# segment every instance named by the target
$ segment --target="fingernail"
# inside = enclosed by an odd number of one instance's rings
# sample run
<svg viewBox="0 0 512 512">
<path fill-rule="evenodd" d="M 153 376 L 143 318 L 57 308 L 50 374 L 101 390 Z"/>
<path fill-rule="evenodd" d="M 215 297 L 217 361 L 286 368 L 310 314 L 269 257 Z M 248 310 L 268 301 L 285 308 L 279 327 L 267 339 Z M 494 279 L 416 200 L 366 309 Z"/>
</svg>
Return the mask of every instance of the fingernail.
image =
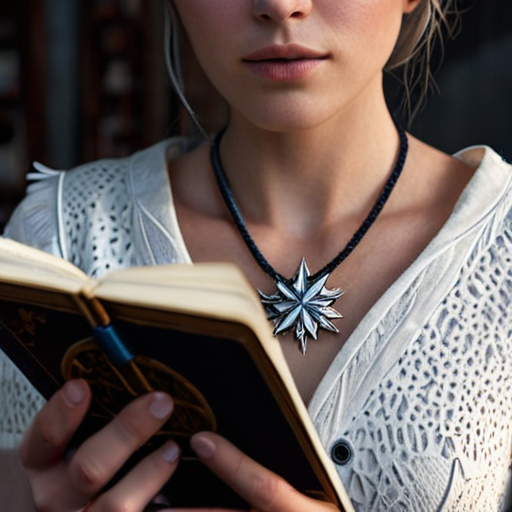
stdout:
<svg viewBox="0 0 512 512">
<path fill-rule="evenodd" d="M 73 380 L 66 383 L 63 389 L 65 398 L 68 403 L 73 406 L 77 406 L 81 404 L 84 400 L 87 394 L 87 387 L 86 383 L 82 380 Z"/>
<path fill-rule="evenodd" d="M 200 458 L 205 459 L 209 459 L 213 457 L 216 451 L 216 446 L 213 441 L 205 437 L 200 435 L 192 436 L 190 443 L 192 448 L 197 454 Z"/>
<path fill-rule="evenodd" d="M 167 462 L 170 463 L 174 463 L 178 458 L 180 454 L 180 451 L 177 445 L 173 443 L 170 444 L 164 447 L 164 450 L 162 454 L 162 458 Z"/>
<path fill-rule="evenodd" d="M 171 412 L 173 408 L 173 402 L 171 398 L 167 395 L 163 393 L 156 393 L 153 400 L 150 405 L 149 408 L 150 413 L 157 419 L 163 419 L 167 417 Z"/>
</svg>

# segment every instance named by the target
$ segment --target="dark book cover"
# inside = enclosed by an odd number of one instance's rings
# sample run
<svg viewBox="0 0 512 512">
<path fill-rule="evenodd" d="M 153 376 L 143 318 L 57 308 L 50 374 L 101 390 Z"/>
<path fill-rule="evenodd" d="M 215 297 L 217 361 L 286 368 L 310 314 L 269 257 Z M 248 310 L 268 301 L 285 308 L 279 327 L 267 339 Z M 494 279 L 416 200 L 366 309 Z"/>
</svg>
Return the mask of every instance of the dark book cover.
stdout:
<svg viewBox="0 0 512 512">
<path fill-rule="evenodd" d="M 206 328 L 195 329 L 204 319 L 185 318 L 185 329 L 176 327 L 180 323 L 173 315 L 160 313 L 146 321 L 140 311 L 132 316 L 129 309 L 120 315 L 118 305 L 104 304 L 119 336 L 136 358 L 126 367 L 115 366 L 100 348 L 86 319 L 77 312 L 0 299 L 0 346 L 47 399 L 68 379 L 80 377 L 89 381 L 94 399 L 86 421 L 72 442 L 78 443 L 112 419 L 133 398 L 151 389 L 168 391 L 175 401 L 175 412 L 158 434 L 136 453 L 127 467 L 170 438 L 174 439 L 182 448 L 182 459 L 176 473 L 163 491 L 171 506 L 203 506 L 244 507 L 244 503 L 195 458 L 188 445 L 188 440 L 193 433 L 204 430 L 215 431 L 228 439 L 255 460 L 283 477 L 297 489 L 313 496 L 325 496 L 332 501 L 338 500 L 319 461 L 315 458 L 299 421 L 292 425 L 282 410 L 289 405 L 273 391 L 272 380 L 279 378 L 271 372 L 264 376 L 256 361 L 262 356 L 254 353 L 255 335 L 249 328 L 234 324 L 226 329 L 226 322 L 208 320 Z"/>
</svg>

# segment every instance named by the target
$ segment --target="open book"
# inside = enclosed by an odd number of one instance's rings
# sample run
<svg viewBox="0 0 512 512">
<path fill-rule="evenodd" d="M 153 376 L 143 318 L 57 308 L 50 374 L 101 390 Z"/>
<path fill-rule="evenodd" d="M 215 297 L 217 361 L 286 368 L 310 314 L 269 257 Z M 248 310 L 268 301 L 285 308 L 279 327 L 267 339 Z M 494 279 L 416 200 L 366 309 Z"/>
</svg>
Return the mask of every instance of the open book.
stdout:
<svg viewBox="0 0 512 512">
<path fill-rule="evenodd" d="M 271 334 L 271 329 L 255 292 L 235 265 L 224 264 L 175 265 L 133 268 L 112 273 L 98 282 L 91 279 L 70 263 L 29 247 L 0 237 L 0 346 L 47 399 L 68 378 L 85 378 L 91 385 L 94 401 L 76 442 L 100 428 L 134 397 L 155 389 L 167 390 L 174 398 L 175 410 L 167 424 L 134 458 L 140 457 L 172 436 L 181 445 L 183 457 L 176 475 L 169 482 L 164 491 L 173 506 L 240 506 L 237 497 L 196 460 L 187 440 L 197 431 L 213 430 L 226 437 L 251 457 L 282 476 L 302 492 L 325 496 L 344 510 L 353 510 L 334 467 L 324 450 L 292 379 L 278 342 Z"/>
</svg>

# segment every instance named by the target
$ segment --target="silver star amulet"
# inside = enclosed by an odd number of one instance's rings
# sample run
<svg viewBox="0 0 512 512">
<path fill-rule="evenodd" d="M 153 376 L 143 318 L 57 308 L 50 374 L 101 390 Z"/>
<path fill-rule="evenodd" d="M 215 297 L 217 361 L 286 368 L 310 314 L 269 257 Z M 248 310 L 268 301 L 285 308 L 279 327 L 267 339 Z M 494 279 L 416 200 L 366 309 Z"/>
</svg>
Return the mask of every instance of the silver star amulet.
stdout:
<svg viewBox="0 0 512 512">
<path fill-rule="evenodd" d="M 258 290 L 262 302 L 268 315 L 268 319 L 274 322 L 274 336 L 285 333 L 295 328 L 295 337 L 300 343 L 301 352 L 305 355 L 308 335 L 317 340 L 319 327 L 332 332 L 339 333 L 338 329 L 330 320 L 344 318 L 340 313 L 330 306 L 343 295 L 343 291 L 339 289 L 329 289 L 324 286 L 330 275 L 330 273 L 313 280 L 309 279 L 310 273 L 304 257 L 301 263 L 293 278 L 285 282 L 276 279 L 277 293 L 267 296 Z"/>
</svg>

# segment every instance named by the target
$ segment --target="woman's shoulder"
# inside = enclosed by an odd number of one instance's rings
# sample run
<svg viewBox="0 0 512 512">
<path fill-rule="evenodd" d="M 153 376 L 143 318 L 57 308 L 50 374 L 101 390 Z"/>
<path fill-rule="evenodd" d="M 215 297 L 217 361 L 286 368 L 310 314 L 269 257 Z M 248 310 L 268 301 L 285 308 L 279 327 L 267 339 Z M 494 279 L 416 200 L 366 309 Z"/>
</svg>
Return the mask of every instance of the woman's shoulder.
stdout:
<svg viewBox="0 0 512 512">
<path fill-rule="evenodd" d="M 64 219 L 64 212 L 68 209 L 74 210 L 78 209 L 85 213 L 87 209 L 95 206 L 95 202 L 102 197 L 107 197 L 109 192 L 123 181 L 127 168 L 128 158 L 117 158 L 94 161 L 66 170 L 58 170 L 47 167 L 35 161 L 27 177 L 29 184 L 27 188 L 25 197 L 15 210 L 5 229 L 5 236 L 61 257 L 65 257 L 65 251 L 63 247 L 61 238 Z"/>
<path fill-rule="evenodd" d="M 487 145 L 483 144 L 481 145 L 473 145 L 457 151 L 453 156 L 478 170 L 487 173 L 497 172 L 506 175 L 512 173 L 512 164 L 508 162 L 501 152 Z"/>
<path fill-rule="evenodd" d="M 64 172 L 48 168 L 38 163 L 34 163 L 32 171 L 26 176 L 30 183 L 27 189 L 25 197 L 13 213 L 4 231 L 4 236 L 35 247 L 58 256 L 62 256 L 58 239 L 58 233 L 55 228 L 58 224 L 58 190 L 61 185 Z"/>
<path fill-rule="evenodd" d="M 147 203 L 156 201 L 155 190 L 164 191 L 168 186 L 165 161 L 169 153 L 176 156 L 189 149 L 189 140 L 181 138 L 170 138 L 125 157 L 102 159 L 83 164 L 68 170 L 54 170 L 37 163 L 27 177 L 30 182 L 26 195 L 13 214 L 5 229 L 5 236 L 69 260 L 84 269 L 84 262 L 79 261 L 84 253 L 84 244 L 91 244 L 91 250 L 97 247 L 93 239 L 101 234 L 101 241 L 121 241 L 116 233 L 129 231 L 131 222 L 130 213 L 133 202 L 137 199 Z"/>
<path fill-rule="evenodd" d="M 501 221 L 509 221 L 512 208 L 512 165 L 497 151 L 486 145 L 468 147 L 455 153 L 454 157 L 476 168 L 473 175 L 462 195 L 460 201 L 462 208 L 467 203 L 476 205 L 480 217 L 484 218 L 491 212 Z"/>
<path fill-rule="evenodd" d="M 448 220 L 455 213 L 462 209 L 466 211 L 466 219 L 470 221 L 469 217 L 475 221 L 484 217 L 493 209 L 498 207 L 507 208 L 507 204 L 511 206 L 512 196 L 510 192 L 512 188 L 512 165 L 497 151 L 486 145 L 476 145 L 467 147 L 452 154 L 448 154 L 438 150 L 418 140 L 414 140 L 414 144 L 418 149 L 413 172 L 409 175 L 409 182 L 412 200 L 422 191 L 427 200 L 425 204 L 433 204 L 438 211 L 442 206 L 446 207 Z"/>
<path fill-rule="evenodd" d="M 146 173 L 153 174 L 161 172 L 168 151 L 177 155 L 186 150 L 186 139 L 176 137 L 164 140 L 126 156 L 107 158 L 91 161 L 62 172 L 65 174 L 64 181 L 75 186 L 83 186 L 94 195 L 103 194 L 105 190 L 111 190 L 111 185 L 131 179 L 130 173 L 134 173 L 139 177 Z M 32 192 L 29 187 L 28 192 Z"/>
</svg>

